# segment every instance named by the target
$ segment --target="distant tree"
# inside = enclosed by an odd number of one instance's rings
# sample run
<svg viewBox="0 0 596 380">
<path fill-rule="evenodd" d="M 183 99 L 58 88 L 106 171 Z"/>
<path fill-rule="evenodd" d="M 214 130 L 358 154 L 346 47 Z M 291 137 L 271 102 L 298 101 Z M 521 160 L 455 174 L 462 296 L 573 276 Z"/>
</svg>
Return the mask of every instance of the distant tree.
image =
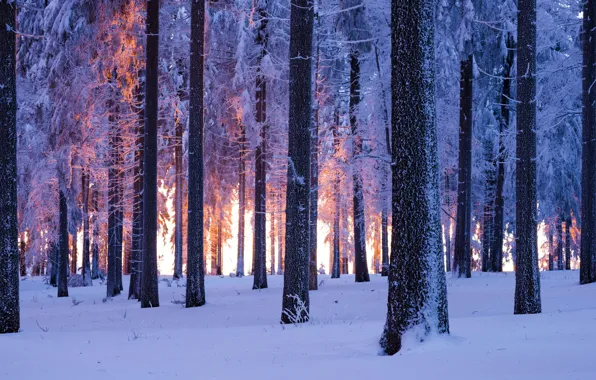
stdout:
<svg viewBox="0 0 596 380">
<path fill-rule="evenodd" d="M 514 314 L 532 314 L 541 313 L 540 276 L 538 264 L 537 229 L 536 158 L 536 4 L 536 0 L 519 0 L 518 3 L 517 96 L 516 179 L 516 280 Z"/>
<path fill-rule="evenodd" d="M 245 160 L 246 150 L 246 129 L 240 122 L 239 157 L 239 218 L 238 241 L 237 266 L 236 275 L 238 277 L 244 277 L 245 268 L 244 264 L 245 238 L 245 223 L 246 201 L 246 164 Z"/>
<path fill-rule="evenodd" d="M 439 167 L 437 145 L 435 102 L 435 55 L 434 44 L 435 0 L 404 0 L 392 2 L 391 22 L 392 28 L 392 147 L 393 175 L 392 202 L 393 212 L 387 319 L 380 343 L 385 353 L 393 355 L 402 349 L 402 336 L 407 330 L 416 329 L 418 339 L 423 339 L 429 333 L 449 333 L 446 286 L 441 235 L 439 181 Z"/>
<path fill-rule="evenodd" d="M 84 169 L 82 171 L 82 199 L 83 223 L 83 253 L 82 274 L 84 286 L 92 286 L 90 258 L 90 252 L 89 207 L 89 192 L 90 180 L 88 171 Z"/>
<path fill-rule="evenodd" d="M 58 297 L 68 297 L 68 270 L 69 248 L 68 223 L 68 212 L 66 195 L 62 189 L 63 181 L 59 180 L 59 235 L 58 260 L 57 287 L 58 285 L 57 294 Z"/>
<path fill-rule="evenodd" d="M 157 166 L 158 112 L 159 28 L 159 0 L 147 0 L 146 35 L 147 40 L 146 53 L 145 110 L 145 139 L 143 185 L 143 250 L 141 304 L 141 308 L 159 307 L 157 261 Z"/>
<path fill-rule="evenodd" d="M 286 206 L 286 233 L 284 279 L 281 323 L 295 323 L 309 321 L 309 263 L 310 257 L 309 244 L 310 151 L 312 88 L 312 60 L 314 9 L 312 0 L 291 0 L 290 25 L 289 122 L 289 140 Z"/>
<path fill-rule="evenodd" d="M 581 189 L 581 227 L 582 231 L 580 253 L 580 284 L 587 284 L 596 282 L 596 173 L 594 169 L 596 164 L 596 90 L 593 85 L 596 80 L 596 2 L 592 0 L 586 0 L 583 4 L 582 48 L 583 52 L 582 93 L 582 166 Z"/>
<path fill-rule="evenodd" d="M 0 59 L 2 63 L 0 67 L 0 140 L 2 144 L 0 151 L 0 214 L 2 218 L 2 227 L 0 231 L 0 238 L 3 242 L 0 251 L 0 333 L 17 333 L 20 327 L 19 284 L 19 262 L 17 204 L 17 125 L 16 58 L 16 2 L 9 0 L 0 0 Z"/>
<path fill-rule="evenodd" d="M 91 278 L 95 279 L 99 278 L 99 234 L 100 230 L 98 218 L 98 200 L 99 194 L 97 189 L 94 189 L 91 199 L 93 216 L 92 215 L 93 232 L 92 253 Z"/>
<path fill-rule="evenodd" d="M 204 196 L 203 187 L 204 176 L 203 165 L 204 97 L 204 52 L 205 4 L 204 0 L 193 0 L 191 4 L 190 81 L 189 112 L 189 138 L 188 209 L 188 235 L 186 304 L 187 308 L 205 305 L 205 288 L 204 284 L 205 270 L 204 264 L 203 205 Z"/>
</svg>

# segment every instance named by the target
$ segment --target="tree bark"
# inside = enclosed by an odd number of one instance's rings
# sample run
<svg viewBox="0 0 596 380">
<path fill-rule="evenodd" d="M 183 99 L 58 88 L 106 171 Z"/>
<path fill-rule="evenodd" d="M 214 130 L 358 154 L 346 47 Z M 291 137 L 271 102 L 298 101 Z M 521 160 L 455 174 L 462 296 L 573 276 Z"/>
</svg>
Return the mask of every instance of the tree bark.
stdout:
<svg viewBox="0 0 596 380">
<path fill-rule="evenodd" d="M 486 180 L 485 187 L 484 205 L 483 228 L 482 257 L 482 272 L 493 271 L 492 264 L 494 232 L 494 208 L 496 180 L 496 170 L 495 161 L 493 155 L 493 144 L 489 136 L 484 143 L 486 169 L 485 170 L 485 176 Z"/>
<path fill-rule="evenodd" d="M 596 198 L 596 173 L 594 169 L 596 164 L 596 91 L 593 87 L 596 80 L 596 5 L 594 0 L 584 0 L 583 5 L 582 48 L 583 54 L 582 77 L 582 166 L 581 189 L 581 226 L 580 269 L 580 284 L 588 284 L 596 281 Z"/>
<path fill-rule="evenodd" d="M 262 289 L 267 288 L 266 253 L 266 184 L 267 165 L 266 161 L 267 147 L 267 85 L 265 76 L 262 72 L 262 62 L 267 54 L 268 33 L 267 26 L 267 2 L 264 0 L 260 0 L 258 12 L 260 18 L 256 42 L 261 50 L 257 64 L 256 93 L 256 122 L 260 132 L 260 142 L 256 149 L 255 162 L 255 191 L 254 240 L 253 259 L 254 263 L 253 272 L 254 276 L 253 289 Z"/>
<path fill-rule="evenodd" d="M 571 219 L 567 219 L 566 223 L 566 227 L 565 234 L 566 232 L 565 241 L 565 269 L 567 270 L 571 270 L 571 227 L 572 223 Z"/>
<path fill-rule="evenodd" d="M 468 55 L 465 59 L 461 61 L 460 94 L 460 116 L 458 174 L 458 189 L 457 212 L 454 254 L 454 266 L 453 271 L 459 277 L 471 278 L 471 179 L 472 161 L 471 163 L 473 118 L 472 114 L 473 102 L 473 55 Z"/>
<path fill-rule="evenodd" d="M 118 130 L 117 115 L 117 107 L 113 98 L 108 101 L 107 109 L 110 114 L 109 118 L 110 128 L 109 136 L 110 150 L 110 165 L 108 171 L 108 256 L 107 279 L 107 297 L 113 297 L 120 294 L 120 287 L 118 281 L 118 260 L 121 254 L 122 249 L 119 231 L 120 225 L 119 221 L 120 215 L 119 208 L 120 204 L 119 175 L 119 156 L 120 134 Z"/>
<path fill-rule="evenodd" d="M 83 253 L 82 274 L 84 286 L 91 286 L 92 284 L 91 276 L 90 255 L 89 212 L 89 176 L 88 171 L 84 169 L 82 172 L 82 195 L 83 231 Z"/>
<path fill-rule="evenodd" d="M 94 190 L 92 195 L 93 221 L 92 219 L 93 227 L 93 236 L 92 253 L 92 257 L 91 278 L 95 279 L 99 278 L 99 234 L 98 211 L 99 211 L 98 204 L 98 196 L 99 194 L 97 190 Z"/>
<path fill-rule="evenodd" d="M 203 202 L 204 198 L 203 145 L 204 117 L 203 113 L 204 101 L 204 38 L 205 16 L 205 2 L 201 0 L 193 0 L 191 4 L 190 81 L 189 110 L 189 138 L 188 199 L 187 270 L 186 308 L 203 306 L 206 302 L 204 281 L 205 273 L 203 242 L 204 238 L 203 233 Z"/>
<path fill-rule="evenodd" d="M 173 279 L 178 279 L 182 278 L 183 246 L 183 237 L 182 230 L 183 228 L 182 213 L 183 176 L 182 157 L 182 149 L 183 127 L 181 121 L 177 117 L 175 129 L 176 138 L 175 151 L 175 223 L 175 258 Z"/>
<path fill-rule="evenodd" d="M 403 333 L 411 329 L 416 329 L 418 339 L 423 339 L 426 334 L 441 334 L 449 332 L 447 305 L 447 293 L 442 249 L 439 183 L 439 165 L 437 147 L 435 101 L 435 64 L 434 41 L 435 0 L 412 0 L 407 1 L 393 1 L 392 6 L 392 160 L 394 164 L 392 182 L 392 231 L 387 318 L 380 344 L 386 354 L 393 355 L 401 349 Z"/>
<path fill-rule="evenodd" d="M 319 80 L 318 76 L 320 68 L 320 38 L 317 33 L 316 60 L 316 68 L 314 71 L 314 88 L 313 119 L 310 146 L 310 152 L 311 156 L 310 161 L 310 199 L 309 222 L 309 249 L 310 253 L 309 266 L 309 290 L 318 290 L 317 246 L 318 202 L 318 183 L 319 169 L 318 165 L 319 143 L 319 100 L 318 96 L 319 90 Z M 317 14 L 317 21 L 320 19 Z"/>
<path fill-rule="evenodd" d="M 355 245 L 354 256 L 354 270 L 356 282 L 370 282 L 367 262 L 366 241 L 365 216 L 365 210 L 362 175 L 362 140 L 358 130 L 358 116 L 360 100 L 360 68 L 359 53 L 353 50 L 350 56 L 350 121 L 352 130 L 353 158 L 353 206 L 354 240 Z"/>
<path fill-rule="evenodd" d="M 548 270 L 550 271 L 554 270 L 554 238 L 552 228 L 552 226 L 549 226 L 549 230 L 548 241 L 549 245 L 548 250 L 549 248 L 548 263 Z"/>
<path fill-rule="evenodd" d="M 310 258 L 309 245 L 310 169 L 310 137 L 312 121 L 311 113 L 312 93 L 312 55 L 314 12 L 313 0 L 291 0 L 290 27 L 289 114 L 289 139 L 286 208 L 286 231 L 284 284 L 281 319 L 281 323 L 301 323 L 309 320 L 309 262 Z"/>
<path fill-rule="evenodd" d="M 58 285 L 57 297 L 68 297 L 68 273 L 69 245 L 68 222 L 68 213 L 66 197 L 61 187 L 59 183 L 59 238 L 58 265 L 57 283 Z"/>
<path fill-rule="evenodd" d="M 0 252 L 0 333 L 17 333 L 20 327 L 19 284 L 19 261 L 17 205 L 17 130 L 16 117 L 17 111 L 16 78 L 16 2 L 0 0 L 0 58 L 2 62 L 0 66 L 0 140 L 2 144 L 0 151 L 0 214 L 2 218 L 2 227 L 0 231 L 0 239 L 3 243 Z"/>
<path fill-rule="evenodd" d="M 557 229 L 557 244 L 556 248 L 557 264 L 557 269 L 559 270 L 563 270 L 563 222 L 564 218 L 560 217 L 558 218 L 556 227 Z"/>
<path fill-rule="evenodd" d="M 533 314 L 541 312 L 540 277 L 538 264 L 537 237 L 536 153 L 536 0 L 519 0 L 518 4 L 517 95 L 516 184 L 516 280 L 514 314 Z"/>
<path fill-rule="evenodd" d="M 141 308 L 159 307 L 157 263 L 157 157 L 158 101 L 158 90 L 159 38 L 159 0 L 147 0 L 146 34 L 147 38 L 146 49 L 145 124 L 145 139 L 143 191 L 143 250 Z"/>
<path fill-rule="evenodd" d="M 243 277 L 245 272 L 244 265 L 245 235 L 245 220 L 246 198 L 246 175 L 245 171 L 246 135 L 245 127 L 240 124 L 240 134 L 239 148 L 240 152 L 239 161 L 239 219 L 238 242 L 238 251 L 236 277 Z"/>
<path fill-rule="evenodd" d="M 340 278 L 341 274 L 341 262 L 340 239 L 341 230 L 340 229 L 341 198 L 341 191 L 333 191 L 334 203 L 333 235 L 331 278 Z M 340 148 L 339 130 L 339 110 L 336 109 L 334 122 L 332 126 L 333 144 L 333 156 L 335 160 L 335 176 L 334 180 L 336 189 L 340 188 L 339 159 L 338 157 Z"/>
<path fill-rule="evenodd" d="M 50 264 L 50 280 L 49 282 L 52 287 L 57 287 L 58 265 L 58 248 L 55 242 L 49 242 L 48 244 Z"/>
</svg>

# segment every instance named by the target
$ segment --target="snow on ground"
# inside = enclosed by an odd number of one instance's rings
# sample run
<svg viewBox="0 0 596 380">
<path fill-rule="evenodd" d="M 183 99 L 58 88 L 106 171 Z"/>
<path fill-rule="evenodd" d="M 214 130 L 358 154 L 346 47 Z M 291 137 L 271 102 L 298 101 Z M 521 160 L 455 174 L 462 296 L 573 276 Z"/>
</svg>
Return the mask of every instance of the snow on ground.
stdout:
<svg viewBox="0 0 596 380">
<path fill-rule="evenodd" d="M 357 379 L 372 378 L 424 379 L 596 379 L 596 285 L 578 286 L 578 272 L 542 273 L 543 315 L 513 316 L 514 274 L 474 274 L 472 279 L 448 279 L 449 307 L 452 334 L 447 337 L 434 337 L 424 343 L 410 342 L 400 354 L 392 357 L 380 356 L 378 342 L 384 324 L 387 292 L 386 279 L 373 275 L 369 284 L 354 284 L 352 276 L 344 276 L 336 281 L 322 275 L 320 290 L 311 293 L 311 323 L 297 327 L 279 325 L 283 281 L 281 276 L 269 276 L 269 290 L 251 291 L 252 278 L 208 277 L 206 284 L 208 305 L 186 310 L 178 301 L 183 300 L 185 288 L 160 281 L 160 308 L 141 310 L 139 303 L 122 296 L 103 302 L 105 290 L 96 280 L 94 288 L 69 288 L 71 298 L 56 298 L 56 289 L 44 285 L 41 279 L 27 279 L 21 282 L 22 333 L 0 336 L 0 380 L 42 378 L 46 380 L 80 378 L 87 380 L 100 379 L 249 379 Z M 123 287 L 128 288 L 128 276 Z"/>
</svg>

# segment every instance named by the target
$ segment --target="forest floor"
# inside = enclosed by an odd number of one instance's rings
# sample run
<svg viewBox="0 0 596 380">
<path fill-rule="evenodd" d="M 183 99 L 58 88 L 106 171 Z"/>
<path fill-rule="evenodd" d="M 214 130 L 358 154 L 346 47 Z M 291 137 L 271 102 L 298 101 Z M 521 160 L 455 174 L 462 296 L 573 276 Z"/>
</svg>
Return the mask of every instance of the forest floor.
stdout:
<svg viewBox="0 0 596 380">
<path fill-rule="evenodd" d="M 365 378 L 438 379 L 596 379 L 596 285 L 578 286 L 578 272 L 541 273 L 543 313 L 539 315 L 513 316 L 514 277 L 513 273 L 495 274 L 474 273 L 472 279 L 448 279 L 449 306 L 451 335 L 431 338 L 423 343 L 408 341 L 402 352 L 393 357 L 381 356 L 378 343 L 385 319 L 387 291 L 386 279 L 371 275 L 371 283 L 355 284 L 353 276 L 343 276 L 335 281 L 320 275 L 320 290 L 311 293 L 311 322 L 300 326 L 279 326 L 283 280 L 281 276 L 268 276 L 269 290 L 251 290 L 253 278 L 207 277 L 207 306 L 186 310 L 181 303 L 186 289 L 175 282 L 160 281 L 160 308 L 142 309 L 137 301 L 127 300 L 125 295 L 105 300 L 105 288 L 97 280 L 91 288 L 70 288 L 70 298 L 56 298 L 56 289 L 46 285 L 39 278 L 21 280 L 21 333 L 0 336 L 0 379 L 12 380 L 21 379 L 174 379 L 361 379 Z M 124 276 L 124 288 L 128 289 L 128 276 Z"/>
</svg>

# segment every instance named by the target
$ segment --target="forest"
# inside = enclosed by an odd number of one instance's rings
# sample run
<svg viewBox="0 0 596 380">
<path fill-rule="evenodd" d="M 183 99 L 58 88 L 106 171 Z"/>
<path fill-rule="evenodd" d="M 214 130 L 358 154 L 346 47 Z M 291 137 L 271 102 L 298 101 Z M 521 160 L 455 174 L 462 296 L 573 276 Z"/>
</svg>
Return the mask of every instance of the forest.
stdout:
<svg viewBox="0 0 596 380">
<path fill-rule="evenodd" d="M 360 318 L 355 310 L 368 311 L 374 321 L 367 354 L 434 355 L 415 345 L 430 339 L 430 352 L 458 342 L 434 340 L 462 327 L 462 311 L 473 306 L 481 319 L 503 314 L 534 315 L 535 331 L 547 331 L 550 325 L 538 314 L 562 313 L 560 326 L 572 319 L 596 339 L 596 329 L 585 326 L 596 310 L 596 239 L 596 0 L 0 0 L 0 219 L 0 357 L 9 351 L 1 333 L 56 333 L 58 320 L 39 310 L 46 306 L 79 327 L 101 332 L 91 321 L 94 312 L 131 314 L 130 323 L 170 324 L 182 317 L 181 326 L 192 330 L 194 317 L 219 328 L 229 313 L 244 313 L 245 307 L 262 308 L 270 325 L 335 329 L 334 319 Z M 296 333 L 277 327 L 269 345 L 291 345 Z M 323 297 L 347 308 L 339 313 L 321 305 Z M 173 304 L 199 313 L 177 317 Z M 505 320 L 511 331 L 522 331 L 517 319 Z M 476 306 L 461 301 L 469 291 Z M 157 308 L 168 310 L 165 314 L 142 314 Z M 596 373 L 583 371 L 576 378 L 592 378 Z M 129 341 L 145 337 L 133 329 Z M 499 312 L 489 304 L 498 297 Z M 562 379 L 567 372 L 549 374 Z"/>
</svg>

